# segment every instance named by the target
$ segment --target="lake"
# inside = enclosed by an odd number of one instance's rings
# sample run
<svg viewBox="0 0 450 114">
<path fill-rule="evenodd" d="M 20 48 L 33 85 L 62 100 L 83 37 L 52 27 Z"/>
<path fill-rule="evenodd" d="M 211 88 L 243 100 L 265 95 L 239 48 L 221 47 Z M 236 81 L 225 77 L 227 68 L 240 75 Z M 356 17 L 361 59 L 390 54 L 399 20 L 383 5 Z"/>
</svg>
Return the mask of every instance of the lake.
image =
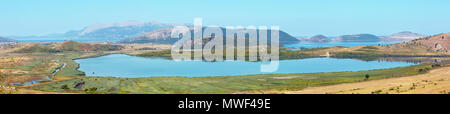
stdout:
<svg viewBox="0 0 450 114">
<path fill-rule="evenodd" d="M 313 42 L 303 41 L 301 42 L 289 44 L 285 44 L 284 46 L 290 48 L 320 48 L 325 47 L 342 46 L 347 47 L 362 46 L 379 45 L 384 45 L 395 44 L 392 42 L 331 42 L 321 43 Z"/>
<path fill-rule="evenodd" d="M 81 65 L 80 66 L 79 70 L 85 72 L 86 76 L 107 77 L 135 78 L 142 77 L 165 76 L 201 77 L 212 76 L 232 76 L 256 74 L 269 74 L 264 72 L 260 72 L 260 64 L 267 64 L 267 62 L 256 62 L 234 61 L 213 62 L 195 61 L 176 61 L 160 58 L 151 58 L 131 56 L 123 54 L 112 54 L 110 55 L 93 58 L 89 58 L 74 60 Z M 352 59 L 319 58 L 308 58 L 310 59 L 287 60 L 283 60 L 279 61 L 279 70 L 271 73 L 306 73 L 329 72 L 356 71 L 378 69 L 382 69 L 406 66 L 415 65 L 418 63 L 382 61 L 363 61 Z"/>
</svg>

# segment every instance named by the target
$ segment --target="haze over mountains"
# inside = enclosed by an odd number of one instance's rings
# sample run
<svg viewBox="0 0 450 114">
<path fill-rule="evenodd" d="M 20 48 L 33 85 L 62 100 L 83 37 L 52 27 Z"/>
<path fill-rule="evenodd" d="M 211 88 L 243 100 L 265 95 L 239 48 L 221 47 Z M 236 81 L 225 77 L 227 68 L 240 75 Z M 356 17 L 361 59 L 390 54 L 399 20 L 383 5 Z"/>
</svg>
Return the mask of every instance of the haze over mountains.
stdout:
<svg viewBox="0 0 450 114">
<path fill-rule="evenodd" d="M 378 42 L 382 40 L 378 37 L 374 35 L 370 34 L 357 34 L 353 35 L 343 35 L 336 38 L 331 41 L 340 42 Z"/>
<path fill-rule="evenodd" d="M 80 30 L 69 31 L 65 33 L 61 34 L 52 34 L 43 36 L 35 37 L 13 37 L 11 38 L 24 39 L 29 39 L 38 40 L 42 38 L 52 38 L 60 40 L 64 40 L 85 39 L 89 40 L 100 39 L 94 41 L 118 41 L 122 43 L 158 43 L 169 44 L 173 43 L 178 40 L 170 38 L 171 28 L 183 24 L 169 24 L 154 22 L 149 22 L 127 21 L 128 22 L 116 23 L 99 24 L 88 26 Z M 296 39 L 287 33 L 280 30 L 280 42 L 284 43 L 291 42 L 306 41 L 323 43 L 328 42 L 399 42 L 410 41 L 416 39 L 426 37 L 420 34 L 407 31 L 401 32 L 386 36 L 378 36 L 371 34 L 361 34 L 345 35 L 339 36 L 335 38 L 330 38 L 326 36 L 322 35 L 317 35 L 310 38 L 300 38 Z"/>
<path fill-rule="evenodd" d="M 389 42 L 397 42 L 408 41 L 420 38 L 427 37 L 421 34 L 411 32 L 407 31 L 403 31 L 403 32 L 396 33 L 388 36 L 380 36 L 384 41 Z"/>
<path fill-rule="evenodd" d="M 312 37 L 308 38 L 298 38 L 298 40 L 305 41 L 316 42 L 321 43 L 330 42 L 331 40 L 331 39 L 323 35 L 319 34 L 320 35 L 316 35 Z"/>
<path fill-rule="evenodd" d="M 148 22 L 146 23 L 134 21 L 129 21 L 127 22 L 121 23 L 117 23 L 101 24 L 88 26 L 81 30 L 70 31 L 63 34 L 64 37 L 68 37 L 87 38 L 113 38 L 120 39 L 136 37 L 143 34 L 147 32 L 153 32 L 151 31 L 167 28 L 171 28 L 177 25 L 173 24 L 165 24 L 154 22 Z"/>
<path fill-rule="evenodd" d="M 8 38 L 0 37 L 0 42 L 19 42 L 16 40 Z"/>
<path fill-rule="evenodd" d="M 330 38 L 323 35 L 318 35 L 308 38 L 298 38 L 299 40 L 304 41 L 316 42 L 320 43 L 329 42 L 400 42 L 409 41 L 420 38 L 427 37 L 425 36 L 420 34 L 407 31 L 402 31 L 404 32 L 401 32 L 386 36 L 376 36 L 372 34 L 361 34 L 345 35 L 339 36 L 336 38 Z"/>
<path fill-rule="evenodd" d="M 125 39 L 120 41 L 120 43 L 161 43 L 172 44 L 179 40 L 180 39 L 172 38 L 171 35 L 172 29 L 161 29 L 163 30 L 158 30 L 151 32 L 146 33 L 143 35 L 138 37 L 130 38 Z M 279 40 L 281 44 L 299 42 L 296 38 L 283 31 L 280 30 L 279 35 Z M 227 31 L 223 27 L 219 27 L 220 30 L 221 28 L 224 38 L 228 37 L 226 35 Z M 191 36 L 192 39 L 194 37 L 193 34 L 200 34 L 198 33 L 194 33 L 193 28 L 190 28 Z M 270 31 L 269 29 L 267 32 L 268 33 L 267 38 L 269 41 L 271 40 Z M 236 31 L 244 31 L 246 30 L 240 29 L 234 30 Z M 249 36 L 244 36 L 248 39 Z M 258 32 L 259 32 L 258 28 L 257 31 Z M 259 37 L 257 37 L 258 39 L 259 41 Z"/>
<path fill-rule="evenodd" d="M 171 28 L 182 24 L 166 24 L 155 22 L 148 22 L 146 23 L 134 21 L 129 21 L 122 23 L 114 23 L 93 25 L 86 27 L 81 30 L 75 30 L 71 31 L 61 34 L 53 34 L 44 36 L 36 37 L 31 37 L 30 39 L 48 38 L 48 37 L 52 38 L 56 38 L 63 39 L 68 38 L 68 40 L 79 39 L 102 39 L 106 41 L 111 40 L 120 40 L 121 43 L 155 43 L 170 44 L 174 43 L 179 39 L 170 38 Z M 284 43 L 289 42 L 297 42 L 299 41 L 287 33 L 280 31 L 280 42 Z M 223 34 L 225 32 L 224 28 L 220 28 L 223 30 Z"/>
</svg>

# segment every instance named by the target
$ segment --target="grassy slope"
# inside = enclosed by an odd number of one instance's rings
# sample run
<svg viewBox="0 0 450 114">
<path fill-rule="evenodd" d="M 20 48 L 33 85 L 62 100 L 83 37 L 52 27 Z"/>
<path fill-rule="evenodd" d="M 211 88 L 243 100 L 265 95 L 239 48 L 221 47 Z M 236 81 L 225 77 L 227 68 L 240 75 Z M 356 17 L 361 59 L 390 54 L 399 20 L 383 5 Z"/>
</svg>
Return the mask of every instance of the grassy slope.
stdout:
<svg viewBox="0 0 450 114">
<path fill-rule="evenodd" d="M 183 77 L 160 77 L 138 78 L 132 78 L 128 79 L 124 78 L 87 77 L 71 80 L 56 82 L 51 84 L 34 87 L 32 88 L 34 89 L 46 91 L 65 92 L 77 92 L 100 93 L 171 93 L 229 93 L 241 91 L 249 91 L 273 89 L 292 90 L 297 90 L 312 86 L 318 86 L 343 83 L 364 81 L 364 75 L 369 74 L 371 79 L 383 79 L 393 77 L 407 76 L 425 73 L 430 69 L 432 69 L 431 65 L 422 64 L 414 66 L 389 69 L 373 70 L 368 71 L 348 72 L 322 73 L 294 74 L 274 74 L 258 75 L 236 76 L 210 77 L 187 78 Z M 75 89 L 74 85 L 80 82 L 86 82 L 86 85 L 81 89 Z M 62 89 L 66 84 L 69 89 Z"/>
<path fill-rule="evenodd" d="M 60 63 L 56 62 L 60 57 L 54 55 L 39 53 L 35 53 L 33 54 L 28 54 L 26 55 L 18 54 L 0 55 L 0 60 L 1 61 L 0 69 L 4 72 L 0 73 L 1 79 L 0 77 L 0 82 L 23 82 L 44 78 L 44 77 L 49 75 L 59 67 Z"/>
<path fill-rule="evenodd" d="M 450 52 L 446 50 L 449 48 L 449 40 L 450 34 L 441 34 L 437 35 L 424 38 L 418 39 L 412 41 L 401 43 L 389 45 L 366 46 L 346 47 L 348 48 L 336 47 L 332 47 L 328 49 L 322 48 L 324 49 L 317 49 L 313 51 L 319 54 L 316 55 L 323 54 L 329 52 L 332 56 L 343 57 L 368 56 L 395 56 L 399 57 L 416 56 L 429 56 L 427 57 L 437 56 L 450 57 Z M 440 44 L 442 47 L 442 49 L 437 49 L 434 44 Z M 304 51 L 307 52 L 314 52 L 312 51 Z"/>
</svg>

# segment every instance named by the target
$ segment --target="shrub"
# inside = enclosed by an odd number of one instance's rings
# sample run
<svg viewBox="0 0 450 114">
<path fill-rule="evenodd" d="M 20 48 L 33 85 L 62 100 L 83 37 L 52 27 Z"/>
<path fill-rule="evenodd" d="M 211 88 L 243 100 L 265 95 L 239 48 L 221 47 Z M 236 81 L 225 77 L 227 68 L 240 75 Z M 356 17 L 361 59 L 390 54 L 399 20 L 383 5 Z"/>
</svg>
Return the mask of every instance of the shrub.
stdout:
<svg viewBox="0 0 450 114">
<path fill-rule="evenodd" d="M 370 77 L 370 75 L 368 74 L 365 75 L 365 80 L 368 80 Z"/>
<path fill-rule="evenodd" d="M 62 87 L 61 85 L 61 89 L 67 90 L 70 89 L 67 85 L 63 85 Z"/>
</svg>

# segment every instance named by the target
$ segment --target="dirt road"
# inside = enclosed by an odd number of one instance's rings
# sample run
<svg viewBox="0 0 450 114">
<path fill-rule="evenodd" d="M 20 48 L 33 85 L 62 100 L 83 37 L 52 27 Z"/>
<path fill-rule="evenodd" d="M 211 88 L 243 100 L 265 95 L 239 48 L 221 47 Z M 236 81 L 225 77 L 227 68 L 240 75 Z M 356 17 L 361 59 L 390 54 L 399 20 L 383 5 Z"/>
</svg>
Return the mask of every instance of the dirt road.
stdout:
<svg viewBox="0 0 450 114">
<path fill-rule="evenodd" d="M 414 76 L 394 78 L 389 79 L 375 80 L 363 82 L 353 83 L 348 83 L 328 86 L 316 87 L 307 88 L 302 90 L 296 91 L 280 91 L 280 93 L 293 94 L 354 94 L 413 94 L 450 94 L 450 67 L 445 67 L 433 70 L 428 73 Z"/>
</svg>

